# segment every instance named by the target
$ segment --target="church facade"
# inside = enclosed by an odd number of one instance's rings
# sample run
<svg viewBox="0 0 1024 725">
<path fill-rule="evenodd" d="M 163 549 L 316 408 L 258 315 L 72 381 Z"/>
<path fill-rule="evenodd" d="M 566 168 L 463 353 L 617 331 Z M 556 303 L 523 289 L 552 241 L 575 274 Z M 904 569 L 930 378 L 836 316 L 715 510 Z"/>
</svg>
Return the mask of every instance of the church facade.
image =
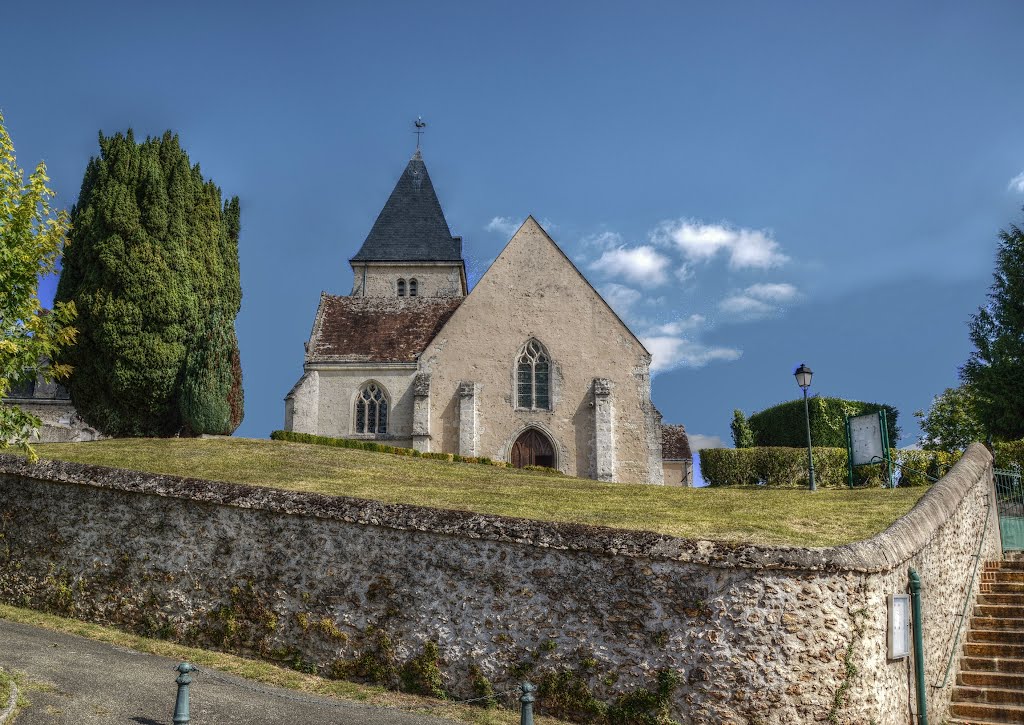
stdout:
<svg viewBox="0 0 1024 725">
<path fill-rule="evenodd" d="M 358 253 L 349 261 L 355 278 L 349 296 L 322 295 L 306 350 L 303 374 L 285 400 L 285 430 L 329 436 L 385 441 L 394 445 L 503 460 L 515 466 L 539 465 L 556 468 L 567 474 L 609 481 L 663 484 L 661 419 L 650 397 L 650 354 L 538 223 L 528 217 L 472 290 L 468 291 L 460 238 L 452 236 L 419 151 L 410 161 Z"/>
</svg>

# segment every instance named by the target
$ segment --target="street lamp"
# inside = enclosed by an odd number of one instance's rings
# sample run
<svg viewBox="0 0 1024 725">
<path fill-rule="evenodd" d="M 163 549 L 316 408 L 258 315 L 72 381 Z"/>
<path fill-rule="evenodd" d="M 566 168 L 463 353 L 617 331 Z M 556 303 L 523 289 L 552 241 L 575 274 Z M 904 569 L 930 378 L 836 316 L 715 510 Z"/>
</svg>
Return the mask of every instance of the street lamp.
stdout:
<svg viewBox="0 0 1024 725">
<path fill-rule="evenodd" d="M 807 435 L 809 480 L 809 490 L 815 491 L 816 487 L 813 463 L 811 436 L 809 420 L 809 411 L 807 395 L 807 390 L 810 386 L 813 373 L 809 367 L 802 363 L 794 372 L 797 384 L 802 389 L 805 406 L 805 415 Z"/>
</svg>

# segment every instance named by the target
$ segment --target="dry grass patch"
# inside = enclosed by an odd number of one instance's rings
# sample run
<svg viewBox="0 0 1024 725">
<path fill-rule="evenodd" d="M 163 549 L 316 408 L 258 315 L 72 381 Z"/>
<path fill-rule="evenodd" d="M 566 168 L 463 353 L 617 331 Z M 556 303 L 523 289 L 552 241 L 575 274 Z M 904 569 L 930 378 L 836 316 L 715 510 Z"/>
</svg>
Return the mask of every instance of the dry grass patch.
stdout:
<svg viewBox="0 0 1024 725">
<path fill-rule="evenodd" d="M 568 522 L 649 531 L 680 537 L 779 545 L 830 546 L 871 538 L 908 511 L 926 491 L 925 487 L 901 489 L 819 490 L 727 488 L 693 489 L 602 482 L 473 464 L 453 463 L 331 447 L 266 440 L 232 439 L 121 439 L 87 443 L 38 445 L 40 457 L 175 475 L 426 506 L 549 521 Z"/>
</svg>

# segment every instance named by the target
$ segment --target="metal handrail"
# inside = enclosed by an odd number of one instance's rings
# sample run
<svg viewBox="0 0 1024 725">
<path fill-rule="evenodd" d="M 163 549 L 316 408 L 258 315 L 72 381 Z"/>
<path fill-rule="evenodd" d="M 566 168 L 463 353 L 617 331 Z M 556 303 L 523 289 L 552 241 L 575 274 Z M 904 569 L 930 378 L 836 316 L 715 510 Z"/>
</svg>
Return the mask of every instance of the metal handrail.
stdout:
<svg viewBox="0 0 1024 725">
<path fill-rule="evenodd" d="M 981 550 L 984 544 L 987 528 L 992 511 L 992 505 L 991 496 L 989 496 L 986 505 L 987 510 L 983 529 L 979 538 L 977 550 L 974 555 L 975 560 L 970 583 L 967 588 L 963 606 L 959 618 L 959 622 L 947 663 L 944 676 L 941 684 L 933 685 L 936 689 L 943 689 L 947 685 L 951 670 L 953 659 L 957 651 L 960 636 L 966 616 L 966 612 L 970 602 L 981 554 Z"/>
</svg>

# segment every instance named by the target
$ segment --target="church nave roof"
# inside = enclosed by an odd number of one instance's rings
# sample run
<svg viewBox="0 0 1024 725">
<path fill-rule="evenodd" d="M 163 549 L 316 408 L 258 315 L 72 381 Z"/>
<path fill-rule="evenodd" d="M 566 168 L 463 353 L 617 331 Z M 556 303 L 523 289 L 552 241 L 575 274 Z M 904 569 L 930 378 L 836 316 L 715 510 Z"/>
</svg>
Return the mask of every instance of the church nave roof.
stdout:
<svg viewBox="0 0 1024 725">
<path fill-rule="evenodd" d="M 459 306 L 463 298 L 394 298 L 338 296 L 323 294 L 319 306 L 306 355 L 306 362 L 414 362 Z"/>
</svg>

